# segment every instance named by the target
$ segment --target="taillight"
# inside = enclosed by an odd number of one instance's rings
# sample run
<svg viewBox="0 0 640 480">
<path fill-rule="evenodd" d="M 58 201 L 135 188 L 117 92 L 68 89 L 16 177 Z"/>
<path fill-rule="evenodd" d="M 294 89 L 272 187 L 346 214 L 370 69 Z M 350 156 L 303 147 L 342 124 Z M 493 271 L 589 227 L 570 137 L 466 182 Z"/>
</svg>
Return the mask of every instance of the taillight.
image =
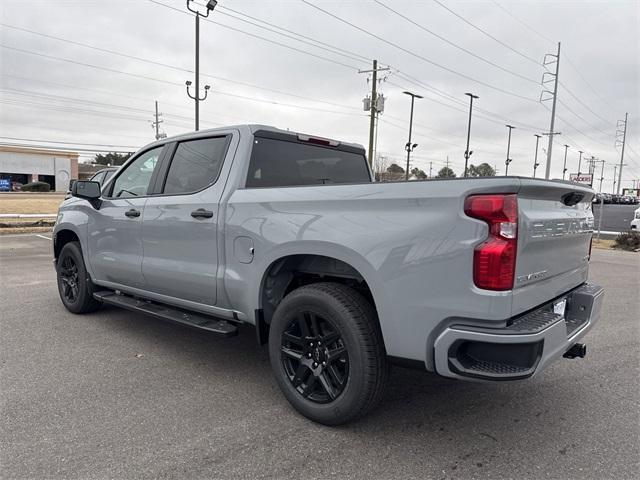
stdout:
<svg viewBox="0 0 640 480">
<path fill-rule="evenodd" d="M 512 289 L 514 281 L 517 246 L 518 207 L 516 194 L 485 194 L 481 195 L 472 195 L 466 198 L 464 207 L 465 215 L 482 220 L 488 224 L 489 234 L 487 240 L 475 247 L 474 256 L 473 277 L 476 286 L 483 289 L 501 291 Z"/>
</svg>

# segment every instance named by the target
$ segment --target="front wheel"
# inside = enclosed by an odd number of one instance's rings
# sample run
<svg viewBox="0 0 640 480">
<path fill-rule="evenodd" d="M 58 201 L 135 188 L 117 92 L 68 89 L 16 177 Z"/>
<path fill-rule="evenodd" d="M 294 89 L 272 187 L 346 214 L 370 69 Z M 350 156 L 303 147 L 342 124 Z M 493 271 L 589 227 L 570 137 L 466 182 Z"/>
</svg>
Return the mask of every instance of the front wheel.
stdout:
<svg viewBox="0 0 640 480">
<path fill-rule="evenodd" d="M 93 296 L 94 287 L 86 270 L 79 242 L 68 242 L 62 249 L 59 255 L 56 265 L 57 279 L 59 294 L 63 304 L 70 312 L 78 314 L 90 312 L 99 308 L 101 304 Z"/>
<path fill-rule="evenodd" d="M 388 372 L 386 357 L 375 311 L 370 302 L 355 290 L 342 284 L 330 283 L 319 283 L 301 287 L 288 294 L 277 307 L 270 326 L 269 347 L 271 365 L 280 388 L 293 407 L 303 415 L 317 422 L 328 425 L 339 425 L 353 420 L 365 414 L 377 404 L 382 395 Z"/>
</svg>

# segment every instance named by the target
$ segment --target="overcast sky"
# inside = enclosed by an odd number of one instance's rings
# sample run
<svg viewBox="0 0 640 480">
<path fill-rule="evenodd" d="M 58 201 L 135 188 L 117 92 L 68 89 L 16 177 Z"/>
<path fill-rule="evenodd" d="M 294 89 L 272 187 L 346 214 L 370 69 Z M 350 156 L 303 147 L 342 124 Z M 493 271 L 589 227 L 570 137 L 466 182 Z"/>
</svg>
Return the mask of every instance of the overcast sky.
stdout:
<svg viewBox="0 0 640 480">
<path fill-rule="evenodd" d="M 611 191 L 614 164 L 621 158 L 614 144 L 617 122 L 630 112 L 623 187 L 640 177 L 640 2 L 636 1 L 506 1 L 441 1 L 451 12 L 435 1 L 375 0 L 308 2 L 360 28 L 348 25 L 300 0 L 220 0 L 218 7 L 201 26 L 201 81 L 212 86 L 208 99 L 201 104 L 201 128 L 242 123 L 260 123 L 368 145 L 368 120 L 361 101 L 370 89 L 367 76 L 357 70 L 371 68 L 370 58 L 389 68 L 379 86 L 387 99 L 378 134 L 378 153 L 403 164 L 411 99 L 401 92 L 406 89 L 426 97 L 416 101 L 413 142 L 418 143 L 412 163 L 428 172 L 430 160 L 436 173 L 448 158 L 457 174 L 463 169 L 468 110 L 468 91 L 480 96 L 474 105 L 471 139 L 472 163 L 488 162 L 504 174 L 508 123 L 513 124 L 509 174 L 532 175 L 535 135 L 549 130 L 551 102 L 539 103 L 543 58 L 562 42 L 556 131 L 560 131 L 553 148 L 552 177 L 562 177 L 564 144 L 568 144 L 568 172 L 577 172 L 578 149 L 606 161 L 604 191 Z M 1 31 L 0 68 L 0 141 L 26 143 L 8 138 L 35 139 L 39 145 L 67 142 L 139 147 L 153 140 L 152 116 L 155 99 L 164 114 L 162 128 L 169 136 L 193 129 L 193 102 L 186 97 L 184 81 L 193 80 L 194 52 L 194 21 L 183 1 L 157 0 L 172 8 L 145 0 L 0 0 Z M 547 139 L 541 138 L 538 174 L 543 173 Z M 282 36 L 254 24 L 287 34 Z"/>
</svg>

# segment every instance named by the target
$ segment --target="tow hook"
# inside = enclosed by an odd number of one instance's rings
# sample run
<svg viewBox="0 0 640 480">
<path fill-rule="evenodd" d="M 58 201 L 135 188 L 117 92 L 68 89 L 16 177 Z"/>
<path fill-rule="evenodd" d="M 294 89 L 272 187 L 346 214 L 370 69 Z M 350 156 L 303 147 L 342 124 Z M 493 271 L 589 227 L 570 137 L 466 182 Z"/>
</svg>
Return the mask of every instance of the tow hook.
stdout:
<svg viewBox="0 0 640 480">
<path fill-rule="evenodd" d="M 576 343 L 568 350 L 564 353 L 563 357 L 569 359 L 580 358 L 584 358 L 586 355 L 586 344 Z"/>
</svg>

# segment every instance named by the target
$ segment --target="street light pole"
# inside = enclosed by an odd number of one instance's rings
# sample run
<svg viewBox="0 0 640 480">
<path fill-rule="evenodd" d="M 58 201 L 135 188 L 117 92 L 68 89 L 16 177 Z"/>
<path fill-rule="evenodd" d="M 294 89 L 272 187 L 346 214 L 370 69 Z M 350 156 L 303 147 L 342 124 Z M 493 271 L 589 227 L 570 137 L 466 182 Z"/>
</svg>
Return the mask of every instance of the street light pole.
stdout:
<svg viewBox="0 0 640 480">
<path fill-rule="evenodd" d="M 424 98 L 417 94 L 412 93 L 408 91 L 404 91 L 403 93 L 411 96 L 410 124 L 409 127 L 409 135 L 407 144 L 405 146 L 407 153 L 407 158 L 405 176 L 405 181 L 409 180 L 410 155 L 413 150 L 418 144 L 412 144 L 411 140 L 412 134 L 412 127 L 414 107 L 414 102 L 415 98 Z"/>
<path fill-rule="evenodd" d="M 583 151 L 579 151 L 579 156 L 578 173 L 577 171 L 578 177 L 579 177 L 581 173 L 581 163 Z"/>
<path fill-rule="evenodd" d="M 505 176 L 508 176 L 508 167 L 512 160 L 509 156 L 510 154 L 511 133 L 511 130 L 517 127 L 515 127 L 511 125 L 506 125 L 506 126 L 509 130 L 508 136 L 507 155 L 507 157 L 505 163 L 506 166 L 505 171 Z"/>
<path fill-rule="evenodd" d="M 195 0 L 187 0 L 186 5 L 188 10 L 195 14 L 195 91 L 193 95 L 188 91 L 192 81 L 186 81 L 187 90 L 187 94 L 195 103 L 195 130 L 199 131 L 199 103 L 205 100 L 210 86 L 205 84 L 205 91 L 204 96 L 200 99 L 199 58 L 199 35 L 200 17 L 207 18 L 210 12 L 214 10 L 217 4 L 217 0 L 209 0 L 206 4 L 206 14 L 201 13 L 199 10 L 191 8 L 191 3 Z"/>
<path fill-rule="evenodd" d="M 537 163 L 538 149 L 539 141 L 541 137 L 541 135 L 537 134 L 535 134 L 536 140 L 535 154 L 534 159 L 533 178 L 536 178 L 536 170 L 539 165 L 538 161 Z"/>
<path fill-rule="evenodd" d="M 563 180 L 565 179 L 565 175 L 567 170 L 566 166 L 567 158 L 567 152 L 569 147 L 570 146 L 566 144 L 564 145 L 565 149 L 564 155 L 563 174 Z"/>
<path fill-rule="evenodd" d="M 471 123 L 472 113 L 473 100 L 480 97 L 471 93 L 466 93 L 464 94 L 470 97 L 470 102 L 468 122 L 467 140 L 466 145 L 466 149 L 464 154 L 465 160 L 464 177 L 468 177 L 468 162 L 469 158 L 473 152 L 469 150 L 470 136 Z"/>
</svg>

